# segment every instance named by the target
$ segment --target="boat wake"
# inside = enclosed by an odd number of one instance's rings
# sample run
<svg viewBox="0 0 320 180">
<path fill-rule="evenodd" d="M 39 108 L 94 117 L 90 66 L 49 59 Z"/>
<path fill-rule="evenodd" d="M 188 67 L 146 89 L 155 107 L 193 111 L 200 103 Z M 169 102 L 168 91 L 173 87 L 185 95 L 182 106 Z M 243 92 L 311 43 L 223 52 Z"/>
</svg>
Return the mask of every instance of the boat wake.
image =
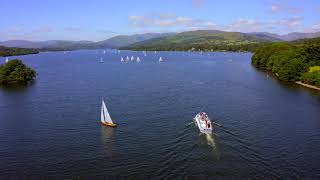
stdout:
<svg viewBox="0 0 320 180">
<path fill-rule="evenodd" d="M 187 123 L 186 126 L 190 126 L 194 124 L 193 120 L 192 122 Z"/>
<path fill-rule="evenodd" d="M 201 143 L 202 144 L 204 144 L 210 147 L 213 151 L 218 160 L 220 159 L 220 154 L 218 144 L 218 137 L 220 137 L 216 134 L 212 132 L 212 133 L 208 134 L 210 133 L 200 133 L 199 135 Z M 196 128 L 195 122 L 193 121 L 188 123 L 187 122 L 186 126 L 195 126 Z"/>
<path fill-rule="evenodd" d="M 204 133 L 206 139 L 207 145 L 211 146 L 213 148 L 217 147 L 216 146 L 216 144 L 214 138 L 213 139 L 212 134 L 210 134 Z"/>
<path fill-rule="evenodd" d="M 214 154 L 217 159 L 218 160 L 219 160 L 221 155 L 219 150 L 217 139 L 218 141 L 217 137 L 219 137 L 213 133 L 213 134 L 204 133 L 200 133 L 200 136 L 204 137 L 204 140 L 207 145 L 212 149 Z"/>
</svg>

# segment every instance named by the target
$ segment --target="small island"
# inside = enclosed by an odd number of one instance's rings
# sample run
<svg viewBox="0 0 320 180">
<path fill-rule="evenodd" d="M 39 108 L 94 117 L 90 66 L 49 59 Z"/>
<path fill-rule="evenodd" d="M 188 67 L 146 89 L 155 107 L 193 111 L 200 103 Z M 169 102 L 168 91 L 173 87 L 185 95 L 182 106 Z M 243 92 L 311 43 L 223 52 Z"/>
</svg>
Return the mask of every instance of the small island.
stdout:
<svg viewBox="0 0 320 180">
<path fill-rule="evenodd" d="M 26 66 L 21 60 L 15 59 L 13 60 L 11 60 L 4 64 L 1 64 L 0 67 L 0 85 L 17 84 L 26 84 L 31 81 L 33 81 L 36 76 L 36 71 Z"/>
</svg>

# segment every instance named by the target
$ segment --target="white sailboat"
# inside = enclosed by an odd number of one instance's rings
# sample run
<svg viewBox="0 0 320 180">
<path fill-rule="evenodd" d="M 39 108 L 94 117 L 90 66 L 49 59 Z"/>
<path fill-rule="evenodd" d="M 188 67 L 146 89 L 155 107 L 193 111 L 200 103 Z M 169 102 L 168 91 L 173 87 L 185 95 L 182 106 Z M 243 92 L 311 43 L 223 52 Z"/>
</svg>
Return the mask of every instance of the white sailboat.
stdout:
<svg viewBox="0 0 320 180">
<path fill-rule="evenodd" d="M 126 61 L 129 61 L 129 56 L 127 56 L 126 59 Z"/>
<path fill-rule="evenodd" d="M 163 62 L 163 60 L 161 56 L 159 59 L 159 63 Z"/>
<path fill-rule="evenodd" d="M 104 54 L 107 52 L 104 50 L 103 53 Z"/>
<path fill-rule="evenodd" d="M 124 62 L 124 60 L 122 56 L 121 58 L 121 62 Z"/>
<path fill-rule="evenodd" d="M 139 55 L 136 60 L 138 63 L 141 61 L 139 57 Z"/>
<path fill-rule="evenodd" d="M 132 57 L 131 55 L 131 61 L 135 60 L 134 59 L 133 55 Z"/>
<path fill-rule="evenodd" d="M 116 127 L 116 123 L 115 125 L 112 120 L 105 104 L 104 100 L 102 98 L 101 114 L 101 122 L 102 124 L 107 126 Z"/>
<path fill-rule="evenodd" d="M 5 62 L 7 62 L 5 63 L 9 62 L 9 60 L 7 57 Z"/>
</svg>

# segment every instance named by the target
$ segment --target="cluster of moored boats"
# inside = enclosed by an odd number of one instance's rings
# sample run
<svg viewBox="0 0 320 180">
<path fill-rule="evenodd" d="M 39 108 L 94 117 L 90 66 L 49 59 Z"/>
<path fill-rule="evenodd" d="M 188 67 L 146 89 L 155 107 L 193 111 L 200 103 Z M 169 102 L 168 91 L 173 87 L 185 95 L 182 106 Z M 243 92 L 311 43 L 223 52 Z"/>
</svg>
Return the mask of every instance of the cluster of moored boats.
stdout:
<svg viewBox="0 0 320 180">
<path fill-rule="evenodd" d="M 129 56 L 124 57 L 122 55 L 120 61 L 126 63 L 126 64 L 130 62 L 135 62 L 139 63 L 141 62 L 141 58 L 138 56 L 134 57 L 134 56 L 129 57 Z M 160 55 L 158 62 L 159 60 L 159 63 L 165 62 L 164 61 L 163 59 Z M 119 54 L 122 52 L 119 50 L 115 50 L 114 54 L 115 52 L 115 54 Z M 148 56 L 147 55 L 146 51 L 144 51 L 142 52 L 144 57 Z M 99 62 L 102 63 L 104 63 L 104 61 L 102 57 L 101 57 Z M 104 49 L 103 54 L 107 53 L 106 52 Z M 154 51 L 155 54 L 157 54 L 157 51 Z"/>
<path fill-rule="evenodd" d="M 207 114 L 204 112 L 200 112 L 194 117 L 194 121 L 196 125 L 201 133 L 205 133 L 209 134 L 212 133 L 212 126 L 213 126 L 211 121 Z M 105 103 L 103 99 L 102 98 L 101 115 L 101 123 L 104 125 L 112 127 L 116 127 L 117 126 L 113 121 L 108 111 Z"/>
</svg>

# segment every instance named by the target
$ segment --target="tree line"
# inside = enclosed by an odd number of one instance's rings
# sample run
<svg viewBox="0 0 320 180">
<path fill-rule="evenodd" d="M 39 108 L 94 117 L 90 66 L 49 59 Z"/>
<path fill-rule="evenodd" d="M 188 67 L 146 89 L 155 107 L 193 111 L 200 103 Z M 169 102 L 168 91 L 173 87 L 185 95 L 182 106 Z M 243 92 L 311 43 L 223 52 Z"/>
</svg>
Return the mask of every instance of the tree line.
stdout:
<svg viewBox="0 0 320 180">
<path fill-rule="evenodd" d="M 22 55 L 31 54 L 35 54 L 39 53 L 39 51 L 35 49 L 30 49 L 20 48 L 16 48 L 6 47 L 0 46 L 0 57 L 3 56 L 1 57 L 12 56 Z"/>
<path fill-rule="evenodd" d="M 320 87 L 320 38 L 316 38 L 310 39 L 301 40 L 290 42 L 277 42 L 262 46 L 256 50 L 252 58 L 252 64 L 261 69 L 267 71 L 269 71 L 276 75 L 280 80 L 287 81 L 300 81 L 307 84 L 314 85 Z"/>
</svg>

